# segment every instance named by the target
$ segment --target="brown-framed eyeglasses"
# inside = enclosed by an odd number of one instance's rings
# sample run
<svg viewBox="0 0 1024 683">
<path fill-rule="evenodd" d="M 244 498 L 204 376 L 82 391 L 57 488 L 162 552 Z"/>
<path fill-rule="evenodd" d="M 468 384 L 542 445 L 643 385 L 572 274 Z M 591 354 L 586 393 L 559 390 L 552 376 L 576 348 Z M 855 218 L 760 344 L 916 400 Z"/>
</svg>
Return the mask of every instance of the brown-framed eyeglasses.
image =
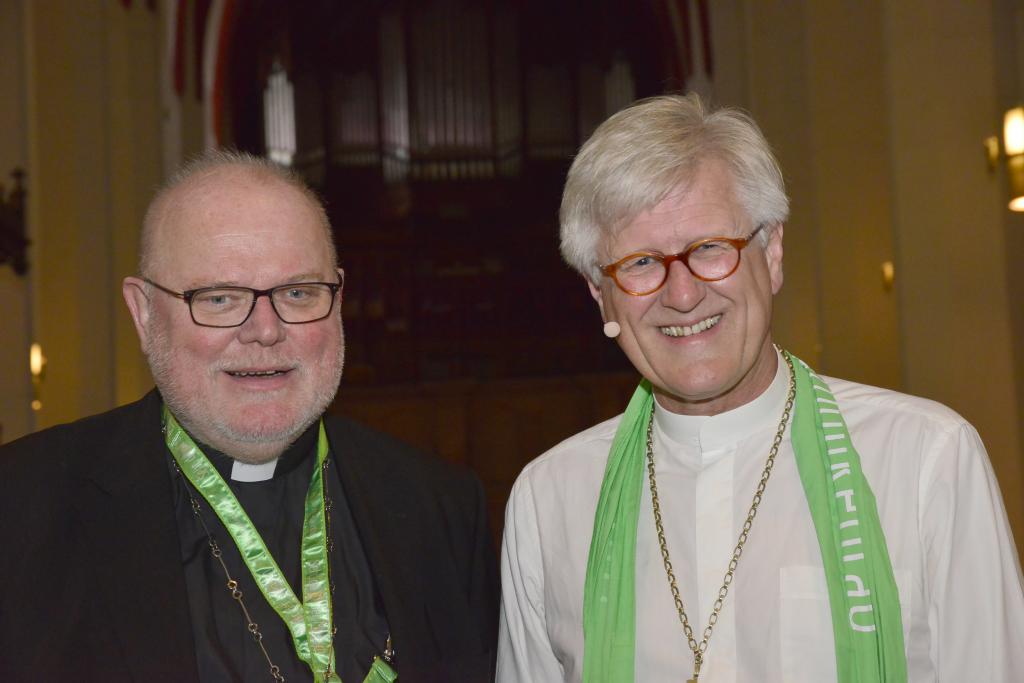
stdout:
<svg viewBox="0 0 1024 683">
<path fill-rule="evenodd" d="M 722 280 L 733 274 L 739 266 L 742 251 L 766 225 L 762 224 L 744 238 L 712 237 L 695 242 L 679 253 L 667 255 L 656 252 L 638 252 L 630 254 L 613 263 L 599 267 L 602 274 L 611 278 L 621 291 L 634 296 L 643 296 L 658 291 L 667 280 L 671 264 L 676 261 L 681 262 L 694 277 L 706 282 Z"/>
<path fill-rule="evenodd" d="M 196 325 L 207 327 L 226 328 L 242 326 L 250 317 L 259 297 L 267 296 L 275 313 L 281 321 L 290 324 L 302 324 L 314 322 L 327 318 L 332 312 L 337 293 L 343 285 L 343 279 L 337 283 L 323 282 L 302 282 L 286 284 L 263 290 L 237 286 L 218 286 L 176 291 L 143 277 L 143 281 L 163 292 L 183 300 L 189 307 L 191 318 Z"/>
</svg>

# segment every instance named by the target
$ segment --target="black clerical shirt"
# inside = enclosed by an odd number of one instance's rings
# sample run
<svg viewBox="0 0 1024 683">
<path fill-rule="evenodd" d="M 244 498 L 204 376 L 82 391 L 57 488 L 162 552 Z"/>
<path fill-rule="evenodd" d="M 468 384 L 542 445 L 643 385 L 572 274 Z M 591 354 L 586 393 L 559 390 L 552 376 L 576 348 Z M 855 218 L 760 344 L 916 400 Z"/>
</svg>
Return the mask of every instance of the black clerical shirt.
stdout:
<svg viewBox="0 0 1024 683">
<path fill-rule="evenodd" d="M 242 592 L 247 609 L 263 635 L 263 643 L 273 663 L 280 667 L 286 681 L 312 681 L 311 669 L 297 657 L 287 626 L 264 598 L 225 527 L 200 494 L 175 472 L 175 509 L 200 680 L 206 683 L 273 680 L 266 659 L 247 629 L 247 622 L 238 604 L 230 595 L 223 569 L 210 552 L 206 533 L 193 513 L 186 485 L 200 503 L 201 513 L 223 553 L 223 559 Z M 333 505 L 330 520 L 334 546 L 331 558 L 335 636 L 336 670 L 345 683 L 362 683 L 374 656 L 383 652 L 389 630 L 375 584 L 335 466 L 329 466 L 324 486 Z M 196 442 L 230 487 L 251 520 L 298 598 L 302 599 L 300 553 L 305 498 L 314 467 L 319 423 L 312 425 L 279 459 L 272 478 L 264 481 L 242 482 L 231 480 L 233 460 L 210 447 Z"/>
</svg>

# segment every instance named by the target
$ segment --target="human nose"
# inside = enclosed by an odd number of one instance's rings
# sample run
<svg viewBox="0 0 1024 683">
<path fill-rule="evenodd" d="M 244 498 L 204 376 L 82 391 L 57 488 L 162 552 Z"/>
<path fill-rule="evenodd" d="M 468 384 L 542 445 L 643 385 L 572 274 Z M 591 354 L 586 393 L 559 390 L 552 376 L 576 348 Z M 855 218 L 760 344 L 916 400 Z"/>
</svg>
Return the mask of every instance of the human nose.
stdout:
<svg viewBox="0 0 1024 683">
<path fill-rule="evenodd" d="M 666 263 L 667 270 L 666 279 L 661 289 L 661 301 L 663 305 L 683 311 L 689 311 L 695 308 L 702 301 L 706 294 L 706 283 L 693 274 L 686 263 L 680 257 Z"/>
<path fill-rule="evenodd" d="M 273 307 L 268 293 L 257 297 L 252 310 L 248 318 L 239 328 L 239 341 L 246 343 L 255 342 L 265 346 L 272 345 L 284 340 L 285 334 L 285 326 Z"/>
</svg>

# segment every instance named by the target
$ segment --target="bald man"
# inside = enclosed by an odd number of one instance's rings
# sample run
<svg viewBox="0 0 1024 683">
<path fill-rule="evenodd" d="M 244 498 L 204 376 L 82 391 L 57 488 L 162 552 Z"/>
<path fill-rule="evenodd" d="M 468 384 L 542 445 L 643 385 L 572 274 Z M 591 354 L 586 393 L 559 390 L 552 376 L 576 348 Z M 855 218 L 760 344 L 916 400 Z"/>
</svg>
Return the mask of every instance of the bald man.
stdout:
<svg viewBox="0 0 1024 683">
<path fill-rule="evenodd" d="M 323 205 L 296 175 L 248 154 L 212 152 L 183 168 L 155 197 L 144 220 L 139 275 L 125 278 L 122 291 L 157 387 L 140 401 L 107 413 L 39 432 L 0 449 L 0 681 L 394 681 L 490 681 L 497 622 L 496 574 L 481 488 L 477 479 L 352 422 L 324 414 L 339 386 L 345 352 L 339 305 L 344 282 Z"/>
</svg>

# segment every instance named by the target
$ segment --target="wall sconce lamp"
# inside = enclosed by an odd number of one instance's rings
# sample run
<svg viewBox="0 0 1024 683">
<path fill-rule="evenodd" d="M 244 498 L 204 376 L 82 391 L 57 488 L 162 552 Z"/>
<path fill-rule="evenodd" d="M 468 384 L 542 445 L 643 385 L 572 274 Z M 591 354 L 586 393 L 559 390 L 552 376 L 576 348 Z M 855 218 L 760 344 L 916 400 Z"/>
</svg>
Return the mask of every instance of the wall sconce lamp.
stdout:
<svg viewBox="0 0 1024 683">
<path fill-rule="evenodd" d="M 0 183 L 0 265 L 10 263 L 17 275 L 23 275 L 28 271 L 27 252 L 28 240 L 26 236 L 25 213 L 25 188 L 23 182 L 24 172 L 17 167 L 11 174 L 14 179 L 14 188 L 8 193 Z"/>
<path fill-rule="evenodd" d="M 1018 212 L 1024 212 L 1024 106 L 1008 110 L 1004 116 L 1004 121 L 1002 142 L 1003 154 L 1006 160 L 1010 194 L 1009 209 Z M 1000 141 L 996 136 L 992 136 L 985 141 L 989 162 L 990 170 L 996 170 L 1000 157 Z"/>
<path fill-rule="evenodd" d="M 31 406 L 34 411 L 39 411 L 42 407 L 40 396 L 40 389 L 47 360 L 43 354 L 40 343 L 32 343 L 30 348 L 29 361 L 33 392 L 33 397 Z"/>
</svg>

